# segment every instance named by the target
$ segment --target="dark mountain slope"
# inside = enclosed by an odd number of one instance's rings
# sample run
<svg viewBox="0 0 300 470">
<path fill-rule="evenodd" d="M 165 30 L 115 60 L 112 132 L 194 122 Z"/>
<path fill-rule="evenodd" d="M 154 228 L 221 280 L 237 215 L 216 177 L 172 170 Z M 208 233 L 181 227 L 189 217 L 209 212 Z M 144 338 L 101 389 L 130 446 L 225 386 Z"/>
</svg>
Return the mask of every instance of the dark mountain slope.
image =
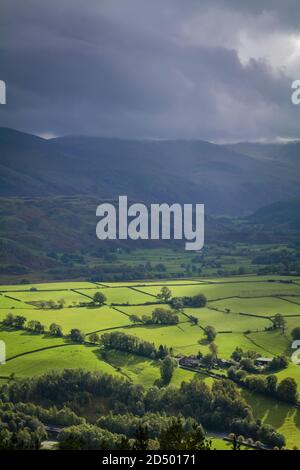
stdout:
<svg viewBox="0 0 300 470">
<path fill-rule="evenodd" d="M 275 162 L 280 163 L 286 166 L 293 166 L 293 168 L 297 167 L 299 170 L 300 164 L 300 142 L 296 141 L 285 143 L 255 143 L 243 142 L 226 146 L 229 150 L 233 150 L 240 153 L 253 157 L 260 160 L 272 160 Z"/>
<path fill-rule="evenodd" d="M 284 227 L 288 230 L 300 230 L 300 198 L 296 198 L 291 200 L 277 202 L 259 209 L 255 213 L 251 215 L 248 219 L 251 223 L 255 223 L 264 225 L 266 227 Z"/>
<path fill-rule="evenodd" d="M 24 196 L 87 195 L 102 199 L 115 198 L 124 193 L 132 200 L 150 202 L 204 202 L 207 213 L 226 214 L 240 214 L 249 212 L 274 201 L 300 196 L 300 171 L 291 171 L 289 166 L 261 161 L 220 146 L 201 141 L 135 141 L 116 139 L 85 137 L 65 137 L 57 139 L 47 140 L 9 129 L 0 129 L 0 196 Z"/>
</svg>

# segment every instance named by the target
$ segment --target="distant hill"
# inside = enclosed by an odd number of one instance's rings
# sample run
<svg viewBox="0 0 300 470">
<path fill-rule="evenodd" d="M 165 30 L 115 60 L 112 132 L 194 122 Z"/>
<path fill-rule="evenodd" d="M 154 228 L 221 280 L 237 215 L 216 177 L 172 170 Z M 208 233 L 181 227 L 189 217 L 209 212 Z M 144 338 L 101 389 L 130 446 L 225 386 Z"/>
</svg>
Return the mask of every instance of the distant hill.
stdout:
<svg viewBox="0 0 300 470">
<path fill-rule="evenodd" d="M 300 169 L 292 169 L 281 162 L 259 161 L 255 158 L 221 146 L 202 141 L 167 140 L 163 141 L 131 140 L 75 136 L 48 140 L 6 128 L 0 128 L 0 197 L 25 196 L 29 197 L 44 196 L 90 196 L 101 199 L 114 198 L 124 193 L 134 200 L 148 202 L 180 202 L 205 203 L 207 213 L 239 215 L 250 212 L 275 201 L 300 196 Z"/>
<path fill-rule="evenodd" d="M 284 165 L 296 167 L 299 169 L 300 165 L 300 141 L 292 141 L 294 142 L 280 143 L 256 143 L 242 142 L 235 144 L 230 145 L 226 145 L 226 148 L 255 158 L 261 160 L 272 160 L 275 162 L 280 163 Z"/>
<path fill-rule="evenodd" d="M 272 204 L 259 209 L 255 213 L 248 217 L 248 220 L 252 223 L 261 224 L 267 227 L 285 228 L 288 230 L 295 230 L 295 231 L 300 229 L 300 198 L 296 198 L 291 200 L 285 201 L 276 202 Z"/>
</svg>

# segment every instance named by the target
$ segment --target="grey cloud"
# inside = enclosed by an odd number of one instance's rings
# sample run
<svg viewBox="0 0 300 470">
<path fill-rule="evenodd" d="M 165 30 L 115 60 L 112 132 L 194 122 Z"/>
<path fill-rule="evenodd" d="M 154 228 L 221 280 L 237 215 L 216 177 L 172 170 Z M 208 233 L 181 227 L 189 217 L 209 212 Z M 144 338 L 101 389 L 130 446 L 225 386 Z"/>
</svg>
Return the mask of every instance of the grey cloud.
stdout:
<svg viewBox="0 0 300 470">
<path fill-rule="evenodd" d="M 230 37 L 228 44 L 216 44 L 214 31 L 208 32 L 205 42 L 190 43 L 184 35 L 184 24 L 197 16 L 201 28 L 201 17 L 215 5 L 222 12 L 238 11 L 242 14 L 260 15 L 267 9 L 275 15 L 279 32 L 294 27 L 295 1 L 285 2 L 285 14 L 281 2 L 238 2 L 234 0 L 208 1 L 151 0 L 56 1 L 49 2 L 4 0 L 4 13 L 0 20 L 1 39 L 0 51 L 1 79 L 7 80 L 8 104 L 0 109 L 0 125 L 13 127 L 38 134 L 87 134 L 163 138 L 201 138 L 211 140 L 235 140 L 299 136 L 299 109 L 290 104 L 290 77 L 279 70 L 275 73 L 266 60 L 253 59 L 241 64 L 229 14 L 223 27 L 224 35 Z"/>
</svg>

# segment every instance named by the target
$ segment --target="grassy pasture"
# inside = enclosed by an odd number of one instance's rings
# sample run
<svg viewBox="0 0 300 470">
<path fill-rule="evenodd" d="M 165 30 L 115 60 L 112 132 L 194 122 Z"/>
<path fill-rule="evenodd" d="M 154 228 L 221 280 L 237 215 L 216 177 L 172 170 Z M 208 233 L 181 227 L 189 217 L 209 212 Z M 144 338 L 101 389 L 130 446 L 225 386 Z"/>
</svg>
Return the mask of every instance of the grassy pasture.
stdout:
<svg viewBox="0 0 300 470">
<path fill-rule="evenodd" d="M 210 325 L 214 326 L 217 332 L 221 331 L 244 332 L 248 330 L 254 331 L 255 330 L 262 330 L 266 327 L 270 326 L 271 324 L 270 320 L 264 318 L 243 316 L 236 313 L 226 313 L 218 311 L 208 308 L 203 308 L 199 309 L 195 308 L 186 308 L 185 311 L 186 313 L 195 317 L 199 319 L 199 325 L 203 327 Z"/>
<path fill-rule="evenodd" d="M 97 370 L 111 374 L 119 374 L 112 366 L 101 360 L 99 353 L 99 348 L 91 346 L 81 345 L 66 345 L 61 347 L 32 353 L 12 360 L 1 366 L 2 375 L 8 376 L 13 373 L 18 377 L 24 377 L 40 375 L 50 370 L 55 370 L 69 368 L 79 368 L 81 367 L 92 371 Z"/>
<path fill-rule="evenodd" d="M 6 346 L 6 355 L 7 359 L 18 354 L 31 351 L 42 348 L 63 344 L 66 342 L 63 338 L 55 338 L 49 337 L 45 335 L 39 335 L 20 330 L 8 330 L 1 328 L 0 331 L 0 340 L 4 341 Z"/>
<path fill-rule="evenodd" d="M 148 302 L 156 302 L 156 298 L 149 295 L 139 291 L 126 287 L 111 288 L 102 288 L 89 290 L 85 291 L 81 291 L 82 293 L 87 295 L 93 297 L 96 292 L 100 291 L 106 296 L 107 300 L 107 304 L 115 303 L 124 304 L 128 303 L 129 304 L 142 304 Z M 80 289 L 77 290 L 80 291 Z"/>
<path fill-rule="evenodd" d="M 291 315 L 295 315 L 299 314 L 300 318 L 300 306 L 290 302 L 274 297 L 261 297 L 259 298 L 248 298 L 244 299 L 240 298 L 233 298 L 210 302 L 210 306 L 216 308 L 223 310 L 228 309 L 232 312 L 237 313 L 252 313 L 257 315 L 268 316 L 273 316 L 277 313 L 281 313 L 281 314 L 286 316 Z"/>
<path fill-rule="evenodd" d="M 293 328 L 300 327 L 300 315 L 298 318 L 298 316 L 296 317 L 286 317 L 285 319 L 288 333 L 290 333 L 290 332 Z"/>
<path fill-rule="evenodd" d="M 285 353 L 288 357 L 290 354 L 290 340 L 287 335 L 282 334 L 280 331 L 268 331 L 264 332 L 252 333 L 246 336 L 252 344 L 252 349 L 262 353 L 262 355 L 267 357 L 271 357 Z"/>
<path fill-rule="evenodd" d="M 278 402 L 270 397 L 266 397 L 262 395 L 252 393 L 244 389 L 240 391 L 244 397 L 252 407 L 256 419 L 260 419 L 265 423 L 273 425 L 280 433 L 284 434 L 286 441 L 286 448 L 291 449 L 295 446 L 300 447 L 300 410 L 288 404 Z"/>
<path fill-rule="evenodd" d="M 182 348 L 188 348 L 189 352 L 196 353 L 201 349 L 201 345 L 198 344 L 198 340 L 203 337 L 203 332 L 199 326 L 194 326 L 189 323 L 185 323 L 174 326 L 158 326 L 150 325 L 138 327 L 134 327 L 129 330 L 120 329 L 119 331 L 123 331 L 129 333 L 145 340 L 154 343 L 157 347 L 161 344 L 174 348 L 175 353 L 180 353 Z M 207 350 L 206 345 L 203 349 Z"/>
<path fill-rule="evenodd" d="M 65 302 L 65 307 L 72 306 L 73 302 L 75 302 L 78 304 L 81 302 L 87 302 L 90 300 L 84 296 L 79 293 L 74 292 L 70 290 L 66 290 L 64 291 L 48 291 L 26 292 L 18 292 L 14 293 L 14 297 L 19 299 L 25 302 L 33 302 L 48 301 L 53 300 L 51 301 L 57 302 L 63 298 Z M 82 292 L 90 292 L 88 290 Z"/>
<path fill-rule="evenodd" d="M 98 308 L 89 308 L 81 307 L 67 308 L 52 310 L 41 310 L 35 309 L 23 311 L 22 309 L 18 310 L 13 310 L 13 314 L 18 315 L 16 314 L 24 315 L 29 320 L 38 320 L 48 328 L 52 322 L 62 325 L 63 333 L 67 335 L 72 328 L 77 328 L 86 333 L 114 327 L 121 327 L 130 324 L 130 322 L 127 316 L 117 311 L 106 306 Z M 5 317 L 7 312 L 4 310 L 0 310 L 0 321 Z"/>
<path fill-rule="evenodd" d="M 77 282 L 68 281 L 70 282 L 57 282 L 35 283 L 30 284 L 8 285 L 0 285 L 0 292 L 26 291 L 30 291 L 30 289 L 46 290 L 50 290 L 57 291 L 62 290 L 73 289 L 75 284 L 77 289 L 90 288 L 95 288 L 95 283 L 75 281 Z"/>
<path fill-rule="evenodd" d="M 159 361 L 144 358 L 131 354 L 120 352 L 112 349 L 105 354 L 105 360 L 114 367 L 126 377 L 130 379 L 132 382 L 142 384 L 146 389 L 156 384 L 161 385 L 160 371 L 159 366 Z M 172 385 L 180 386 L 181 382 L 190 380 L 197 374 L 189 371 L 177 368 L 175 370 L 171 381 Z"/>
<path fill-rule="evenodd" d="M 230 297 L 259 297 L 277 295 L 300 295 L 300 285 L 294 284 L 283 284 L 278 282 L 274 283 L 264 282 L 255 282 L 249 283 L 243 282 L 241 283 L 222 283 L 181 286 L 175 287 L 171 289 L 173 296 L 192 296 L 200 293 L 205 294 L 208 300 L 219 300 Z M 156 296 L 159 292 L 161 288 L 157 286 L 153 287 L 143 287 L 143 291 Z"/>
<path fill-rule="evenodd" d="M 15 300 L 4 295 L 0 295 L 0 309 L 5 309 L 24 308 L 32 308 L 22 301 Z"/>
<path fill-rule="evenodd" d="M 115 287 L 138 287 L 142 288 L 144 286 L 159 286 L 161 289 L 161 286 L 170 286 L 168 287 L 193 284 L 199 285 L 198 284 L 208 283 L 206 280 L 198 279 L 190 278 L 192 279 L 185 278 L 183 279 L 176 279 L 149 281 L 135 281 L 113 282 L 107 282 L 99 283 L 100 286 Z"/>
</svg>

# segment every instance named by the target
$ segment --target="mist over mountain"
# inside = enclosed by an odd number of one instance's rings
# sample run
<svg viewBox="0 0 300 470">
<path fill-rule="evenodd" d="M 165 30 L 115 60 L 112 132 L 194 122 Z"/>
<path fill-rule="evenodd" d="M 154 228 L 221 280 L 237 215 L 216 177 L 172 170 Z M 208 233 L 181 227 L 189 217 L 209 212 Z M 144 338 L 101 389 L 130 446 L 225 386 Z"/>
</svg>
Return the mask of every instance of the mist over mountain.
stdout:
<svg viewBox="0 0 300 470">
<path fill-rule="evenodd" d="M 292 168 L 282 160 L 270 161 L 243 154 L 233 149 L 199 140 L 133 140 L 93 137 L 62 137 L 48 140 L 7 128 L 0 128 L 0 196 L 62 196 L 87 195 L 104 199 L 117 197 L 123 194 L 127 195 L 130 199 L 148 203 L 154 202 L 205 203 L 207 213 L 223 215 L 238 215 L 248 213 L 275 201 L 300 196 L 300 169 L 298 165 Z"/>
</svg>

